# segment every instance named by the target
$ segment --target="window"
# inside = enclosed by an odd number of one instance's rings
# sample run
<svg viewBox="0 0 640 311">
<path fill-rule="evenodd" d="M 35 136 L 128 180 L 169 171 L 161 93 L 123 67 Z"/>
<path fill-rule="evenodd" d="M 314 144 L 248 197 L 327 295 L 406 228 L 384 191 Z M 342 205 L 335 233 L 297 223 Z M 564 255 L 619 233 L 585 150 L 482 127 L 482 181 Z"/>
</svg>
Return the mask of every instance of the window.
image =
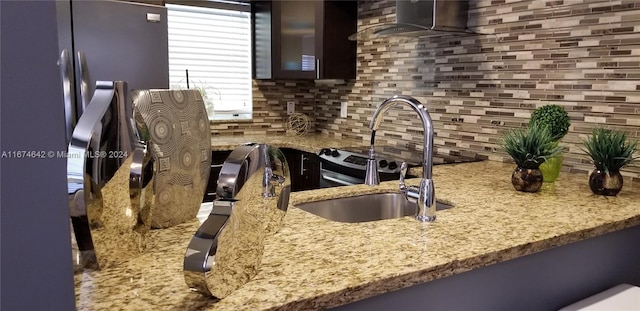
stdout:
<svg viewBox="0 0 640 311">
<path fill-rule="evenodd" d="M 195 88 L 201 90 L 211 120 L 242 119 L 251 119 L 252 114 L 251 45 L 251 23 L 250 8 L 247 3 L 224 1 L 207 1 L 202 3 L 208 7 L 166 4 L 168 16 L 169 66 L 169 78 L 171 88 Z"/>
</svg>

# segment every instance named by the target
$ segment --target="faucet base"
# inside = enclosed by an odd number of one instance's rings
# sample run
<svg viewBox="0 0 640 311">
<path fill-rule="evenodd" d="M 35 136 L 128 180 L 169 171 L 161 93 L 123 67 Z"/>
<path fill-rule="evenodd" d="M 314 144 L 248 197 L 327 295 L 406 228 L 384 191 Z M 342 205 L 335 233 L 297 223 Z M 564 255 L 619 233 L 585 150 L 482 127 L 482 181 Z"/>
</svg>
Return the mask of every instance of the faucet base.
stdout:
<svg viewBox="0 0 640 311">
<path fill-rule="evenodd" d="M 422 222 L 434 222 L 436 220 L 436 216 L 430 216 L 419 215 L 415 216 L 415 219 Z"/>
</svg>

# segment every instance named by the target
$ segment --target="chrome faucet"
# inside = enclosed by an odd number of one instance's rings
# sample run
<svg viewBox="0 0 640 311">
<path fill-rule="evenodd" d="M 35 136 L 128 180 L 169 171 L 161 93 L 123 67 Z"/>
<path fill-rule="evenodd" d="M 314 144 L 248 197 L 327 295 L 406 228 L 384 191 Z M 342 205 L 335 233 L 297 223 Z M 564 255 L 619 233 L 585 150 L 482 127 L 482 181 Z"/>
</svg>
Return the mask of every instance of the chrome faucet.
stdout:
<svg viewBox="0 0 640 311">
<path fill-rule="evenodd" d="M 400 190 L 404 195 L 407 200 L 417 202 L 418 208 L 415 218 L 420 221 L 425 222 L 430 222 L 435 220 L 436 205 L 434 184 L 432 178 L 433 127 L 432 120 L 426 108 L 417 100 L 408 96 L 396 95 L 382 102 L 374 113 L 370 125 L 370 129 L 372 130 L 369 157 L 366 167 L 365 184 L 370 185 L 379 185 L 379 180 L 374 146 L 375 138 L 375 133 L 382 121 L 382 116 L 390 109 L 398 105 L 404 105 L 413 109 L 419 116 L 423 126 L 424 136 L 424 145 L 422 169 L 422 177 L 419 187 L 404 185 L 404 175 L 407 169 L 406 163 L 402 163 L 399 184 Z"/>
</svg>

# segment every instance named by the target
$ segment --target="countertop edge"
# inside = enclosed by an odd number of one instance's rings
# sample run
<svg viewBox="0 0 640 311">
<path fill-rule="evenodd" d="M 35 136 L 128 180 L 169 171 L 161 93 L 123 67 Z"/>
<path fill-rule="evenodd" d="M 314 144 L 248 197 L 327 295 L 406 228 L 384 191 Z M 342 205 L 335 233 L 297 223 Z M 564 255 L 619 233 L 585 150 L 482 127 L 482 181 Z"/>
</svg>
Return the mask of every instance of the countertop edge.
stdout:
<svg viewBox="0 0 640 311">
<path fill-rule="evenodd" d="M 562 246 L 640 225 L 640 215 L 617 222 L 605 224 L 600 226 L 564 234 L 541 240 L 519 245 L 501 250 L 459 260 L 454 260 L 448 263 L 421 270 L 373 281 L 363 285 L 346 288 L 342 290 L 314 297 L 288 303 L 268 310 L 292 310 L 323 309 L 337 307 L 390 292 L 436 280 L 456 275 L 466 272 L 545 251 L 553 248 Z"/>
</svg>

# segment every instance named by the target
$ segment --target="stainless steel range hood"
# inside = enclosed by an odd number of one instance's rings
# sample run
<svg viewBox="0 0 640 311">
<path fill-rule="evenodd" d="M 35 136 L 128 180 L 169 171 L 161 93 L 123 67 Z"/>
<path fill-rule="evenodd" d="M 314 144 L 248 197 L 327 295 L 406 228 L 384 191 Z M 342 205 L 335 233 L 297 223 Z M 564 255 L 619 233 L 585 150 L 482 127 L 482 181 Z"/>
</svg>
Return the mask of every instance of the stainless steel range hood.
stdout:
<svg viewBox="0 0 640 311">
<path fill-rule="evenodd" d="M 475 33 L 467 28 L 468 0 L 396 0 L 396 23 L 370 26 L 350 36 L 349 40 L 362 40 L 385 36 L 410 36 L 414 37 L 425 36 L 431 36 L 460 33 L 471 34 Z"/>
</svg>

